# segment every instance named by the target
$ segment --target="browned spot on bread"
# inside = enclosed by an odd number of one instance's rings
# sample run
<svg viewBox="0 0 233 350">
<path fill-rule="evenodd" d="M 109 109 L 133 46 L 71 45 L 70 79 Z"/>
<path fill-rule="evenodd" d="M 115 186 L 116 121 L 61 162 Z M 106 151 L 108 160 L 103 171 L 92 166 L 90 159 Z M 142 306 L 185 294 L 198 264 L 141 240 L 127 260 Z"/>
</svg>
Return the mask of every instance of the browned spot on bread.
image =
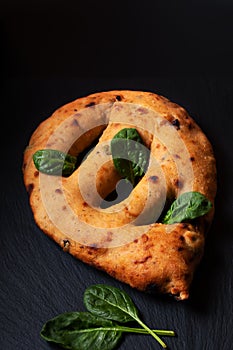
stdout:
<svg viewBox="0 0 233 350">
<path fill-rule="evenodd" d="M 137 109 L 137 113 L 138 112 L 142 114 L 148 114 L 149 112 L 147 108 L 140 107 Z"/>
<path fill-rule="evenodd" d="M 96 254 L 96 252 L 95 254 L 96 250 L 98 250 L 98 244 L 94 243 L 92 245 L 87 247 L 88 253 L 90 255 Z"/>
<path fill-rule="evenodd" d="M 99 244 L 95 243 L 92 244 L 88 247 L 93 250 L 97 250 L 99 248 Z"/>
<path fill-rule="evenodd" d="M 148 180 L 153 183 L 157 183 L 159 181 L 159 177 L 155 175 L 151 176 L 150 176 Z"/>
<path fill-rule="evenodd" d="M 109 231 L 107 231 L 107 235 L 105 239 L 106 242 L 111 242 L 112 240 L 113 232 Z"/>
<path fill-rule="evenodd" d="M 174 181 L 175 188 L 176 187 L 180 189 L 183 187 L 183 182 L 181 180 L 177 179 Z"/>
<path fill-rule="evenodd" d="M 29 196 L 32 192 L 34 188 L 34 184 L 32 183 L 28 185 L 27 186 L 27 191 L 29 194 Z"/>
<path fill-rule="evenodd" d="M 96 103 L 93 101 L 85 105 L 85 107 L 90 107 L 95 105 Z"/>
<path fill-rule="evenodd" d="M 143 243 L 146 243 L 148 240 L 149 239 L 147 235 L 145 234 L 144 233 L 141 237 Z"/>
<path fill-rule="evenodd" d="M 34 177 L 38 177 L 39 175 L 39 171 L 35 171 L 34 173 Z"/>
<path fill-rule="evenodd" d="M 78 123 L 77 119 L 74 118 L 71 123 L 72 124 L 70 125 L 75 127 L 76 125 L 76 127 L 79 126 L 79 121 Z"/>
<path fill-rule="evenodd" d="M 194 125 L 192 121 L 190 119 L 188 122 L 188 129 L 191 130 L 194 128 Z"/>
<path fill-rule="evenodd" d="M 182 246 L 178 247 L 177 246 L 177 251 L 179 251 L 179 252 L 184 250 L 184 247 L 180 247 Z"/>
<path fill-rule="evenodd" d="M 181 129 L 180 128 L 180 123 L 178 119 L 174 119 L 172 122 L 172 125 L 176 127 L 177 130 Z"/>
<path fill-rule="evenodd" d="M 182 158 L 177 154 L 176 154 L 173 156 L 177 159 L 178 159 Z"/>
<path fill-rule="evenodd" d="M 169 125 L 169 120 L 165 119 L 161 120 L 159 124 L 161 127 L 167 125 Z"/>
<path fill-rule="evenodd" d="M 194 242 L 197 240 L 197 236 L 193 235 L 191 237 L 190 235 L 190 239 L 193 243 Z"/>
<path fill-rule="evenodd" d="M 149 255 L 141 259 L 139 259 L 134 261 L 134 264 L 142 264 L 146 262 L 147 260 L 153 258 L 151 257 L 153 256 Z"/>
<path fill-rule="evenodd" d="M 122 96 L 118 95 L 117 94 L 116 99 L 117 101 L 121 101 L 122 100 Z"/>
</svg>

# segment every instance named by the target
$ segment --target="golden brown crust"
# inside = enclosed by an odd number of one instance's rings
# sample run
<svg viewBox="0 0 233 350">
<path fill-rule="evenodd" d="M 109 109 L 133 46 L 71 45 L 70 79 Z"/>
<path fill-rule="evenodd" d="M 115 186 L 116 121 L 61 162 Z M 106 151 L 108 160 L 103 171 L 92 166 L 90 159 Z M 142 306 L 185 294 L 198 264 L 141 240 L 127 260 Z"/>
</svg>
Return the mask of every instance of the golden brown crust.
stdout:
<svg viewBox="0 0 233 350">
<path fill-rule="evenodd" d="M 162 199 L 164 183 L 166 185 L 166 199 L 173 199 L 179 194 L 190 189 L 203 193 L 213 204 L 216 192 L 216 174 L 215 161 L 211 144 L 198 126 L 183 108 L 163 97 L 150 92 L 130 91 L 112 91 L 93 94 L 76 100 L 60 108 L 49 118 L 40 124 L 33 134 L 25 151 L 23 168 L 25 185 L 30 195 L 30 203 L 36 222 L 43 231 L 64 249 L 82 261 L 104 270 L 112 276 L 141 290 L 147 290 L 153 287 L 163 293 L 170 293 L 180 299 L 188 298 L 190 286 L 195 269 L 202 257 L 204 246 L 204 235 L 212 220 L 214 209 L 194 224 L 179 224 L 174 226 L 151 222 L 151 216 L 155 215 L 152 203 L 146 213 L 149 223 L 145 222 L 146 231 L 135 238 L 122 244 L 111 246 L 113 227 L 123 227 L 139 216 L 148 199 L 146 189 L 150 187 L 158 195 L 153 200 L 158 201 Z M 62 182 L 55 177 L 39 174 L 34 165 L 32 157 L 36 150 L 46 148 L 56 148 L 77 155 L 88 147 L 91 142 L 100 136 L 99 143 L 103 144 L 112 138 L 116 132 L 126 126 L 135 125 L 144 142 L 157 162 L 151 170 L 150 176 L 144 177 L 114 215 L 103 210 L 97 212 L 98 196 L 94 199 L 93 206 L 87 204 L 77 184 L 77 178 L 85 165 L 76 170 L 69 178 L 63 178 Z M 106 229 L 99 243 L 86 232 L 87 245 L 62 229 L 54 220 L 62 194 L 65 200 L 60 209 L 64 220 L 70 207 L 73 215 L 92 226 L 100 227 Z M 97 171 L 96 182 L 97 192 L 104 197 L 112 191 L 119 177 L 110 160 Z M 43 182 L 50 186 L 53 199 L 49 209 L 45 202 L 48 198 L 43 193 Z M 152 183 L 151 179 L 160 178 L 159 167 L 165 179 L 163 184 Z M 127 123 L 123 120 L 127 114 Z M 67 147 L 67 140 L 71 143 Z M 137 224 L 133 223 L 134 228 Z"/>
</svg>

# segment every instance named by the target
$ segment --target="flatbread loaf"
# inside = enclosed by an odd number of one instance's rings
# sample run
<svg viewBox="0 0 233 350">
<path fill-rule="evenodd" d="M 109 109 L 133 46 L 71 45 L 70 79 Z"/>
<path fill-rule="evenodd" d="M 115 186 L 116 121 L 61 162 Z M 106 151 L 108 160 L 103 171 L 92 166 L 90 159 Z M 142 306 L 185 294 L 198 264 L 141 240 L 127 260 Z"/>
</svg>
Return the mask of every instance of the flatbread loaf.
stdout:
<svg viewBox="0 0 233 350">
<path fill-rule="evenodd" d="M 58 109 L 47 119 L 42 122 L 34 132 L 24 153 L 23 170 L 25 185 L 30 197 L 30 203 L 35 221 L 42 231 L 60 245 L 63 249 L 82 261 L 106 272 L 113 277 L 142 291 L 154 291 L 171 295 L 180 300 L 187 299 L 195 270 L 201 260 L 204 251 L 205 237 L 214 216 L 214 200 L 216 192 L 216 171 L 215 160 L 211 144 L 200 128 L 190 116 L 185 109 L 163 97 L 151 92 L 131 91 L 120 90 L 96 93 L 73 101 Z M 145 147 L 150 150 L 150 162 L 146 173 L 127 197 L 120 201 L 113 201 L 105 207 L 106 200 L 122 179 L 112 162 L 110 143 L 113 137 L 124 128 L 136 128 L 142 139 Z M 168 225 L 161 222 L 161 216 L 168 205 L 184 192 L 195 191 L 204 195 L 213 205 L 212 209 L 206 214 L 196 219 Z M 87 154 L 74 172 L 68 177 L 58 175 L 54 176 L 42 173 L 37 170 L 33 161 L 33 155 L 37 150 L 54 149 L 79 157 L 88 150 Z"/>
</svg>

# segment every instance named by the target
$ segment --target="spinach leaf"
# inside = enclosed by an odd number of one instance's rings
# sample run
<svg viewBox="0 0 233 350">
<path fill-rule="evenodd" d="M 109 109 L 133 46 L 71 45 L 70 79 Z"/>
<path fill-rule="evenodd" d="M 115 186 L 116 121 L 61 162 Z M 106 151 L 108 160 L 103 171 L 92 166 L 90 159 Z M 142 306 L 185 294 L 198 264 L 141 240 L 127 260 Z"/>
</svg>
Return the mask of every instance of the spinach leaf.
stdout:
<svg viewBox="0 0 233 350">
<path fill-rule="evenodd" d="M 46 322 L 43 326 L 40 334 L 43 339 L 49 342 L 55 343 L 64 348 L 75 350 L 112 350 L 118 345 L 122 337 L 122 332 L 128 332 L 142 334 L 150 334 L 158 341 L 163 348 L 166 348 L 166 344 L 160 339 L 159 335 L 168 336 L 175 336 L 174 331 L 166 330 L 152 330 L 143 323 L 139 318 L 137 309 L 130 297 L 123 291 L 114 287 L 103 285 L 98 285 L 87 288 L 84 294 L 84 303 L 90 312 L 69 312 L 61 314 L 54 318 Z M 124 323 L 133 320 L 137 321 L 143 328 L 134 328 L 120 325 L 114 321 L 118 321 Z"/>
<path fill-rule="evenodd" d="M 164 218 L 162 222 L 166 224 L 171 224 L 181 222 L 188 220 L 191 220 L 204 215 L 209 212 L 212 207 L 212 204 L 205 196 L 198 192 L 192 191 L 194 192 L 187 192 L 180 195 L 172 204 L 170 208 Z"/>
<path fill-rule="evenodd" d="M 125 178 L 131 182 L 134 187 L 137 179 L 141 177 L 145 172 L 148 166 L 149 156 L 149 150 L 142 144 L 142 140 L 140 136 L 135 128 L 124 128 L 115 135 L 111 141 L 111 151 L 114 165 L 116 169 L 123 178 Z"/>
<path fill-rule="evenodd" d="M 132 321 L 138 316 L 138 311 L 135 306 L 130 297 L 124 291 L 119 289 L 112 286 L 108 286 L 100 284 L 97 284 L 86 289 L 84 293 L 84 304 L 89 312 L 95 315 L 123 323 L 127 322 Z"/>
<path fill-rule="evenodd" d="M 91 287 L 87 288 L 84 294 L 84 304 L 89 312 L 97 316 L 104 317 L 104 318 L 124 323 L 131 321 L 135 321 L 139 323 L 148 333 L 158 341 L 163 348 L 166 348 L 166 344 L 162 341 L 158 335 L 145 324 L 141 321 L 139 317 L 139 313 L 136 307 L 131 299 L 127 293 L 117 288 L 112 286 L 100 285 L 89 286 Z"/>
<path fill-rule="evenodd" d="M 77 158 L 75 157 L 60 151 L 51 149 L 42 149 L 44 150 L 39 150 L 34 153 L 33 155 L 33 159 L 35 166 L 40 172 L 51 175 L 60 175 L 67 176 L 71 175 L 74 170 L 75 170 Z"/>
<path fill-rule="evenodd" d="M 56 343 L 64 348 L 75 350 L 110 350 L 115 348 L 119 342 L 122 336 L 122 330 L 117 328 L 113 322 L 93 315 L 87 312 L 71 312 L 62 314 L 46 322 L 41 331 L 41 337 L 45 340 L 51 342 Z"/>
<path fill-rule="evenodd" d="M 135 328 L 122 326 L 110 320 L 99 317 L 87 312 L 68 312 L 59 315 L 56 317 L 46 322 L 43 326 L 40 334 L 43 339 L 49 342 L 54 343 L 64 348 L 75 350 L 112 350 L 118 345 L 122 338 L 123 332 L 143 334 L 148 334 L 147 330 L 140 328 Z M 153 330 L 156 334 L 166 336 L 174 336 L 175 332 L 168 330 Z"/>
</svg>

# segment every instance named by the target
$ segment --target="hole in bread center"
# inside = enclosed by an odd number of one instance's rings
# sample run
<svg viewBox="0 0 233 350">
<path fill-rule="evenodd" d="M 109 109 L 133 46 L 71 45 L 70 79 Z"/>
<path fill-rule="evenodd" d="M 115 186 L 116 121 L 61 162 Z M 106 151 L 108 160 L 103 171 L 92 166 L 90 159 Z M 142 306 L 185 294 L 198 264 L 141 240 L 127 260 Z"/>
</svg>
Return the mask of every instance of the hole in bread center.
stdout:
<svg viewBox="0 0 233 350">
<path fill-rule="evenodd" d="M 108 194 L 108 196 L 104 199 L 100 205 L 100 208 L 103 209 L 110 207 L 115 204 L 119 203 L 125 199 L 129 196 L 133 189 L 133 185 L 129 181 L 125 179 L 122 179 L 117 182 L 115 190 Z"/>
</svg>

